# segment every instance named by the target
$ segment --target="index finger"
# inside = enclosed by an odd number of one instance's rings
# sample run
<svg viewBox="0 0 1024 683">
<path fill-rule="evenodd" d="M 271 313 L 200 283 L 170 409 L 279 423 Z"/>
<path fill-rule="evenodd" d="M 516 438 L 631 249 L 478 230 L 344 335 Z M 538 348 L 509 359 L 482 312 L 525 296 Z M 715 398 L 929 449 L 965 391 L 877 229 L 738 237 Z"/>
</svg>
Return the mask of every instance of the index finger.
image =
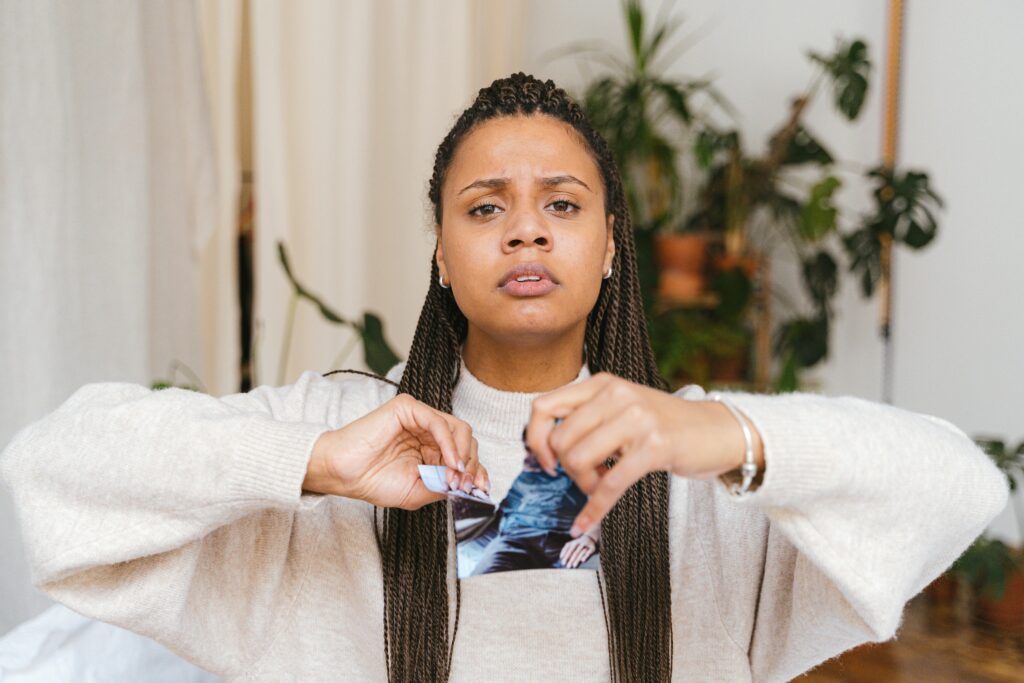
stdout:
<svg viewBox="0 0 1024 683">
<path fill-rule="evenodd" d="M 549 437 L 556 424 L 555 420 L 567 417 L 574 409 L 590 400 L 611 381 L 613 375 L 601 372 L 578 383 L 564 386 L 535 398 L 531 407 L 531 415 L 523 434 L 525 446 L 533 452 L 541 466 L 550 473 L 554 472 L 558 458 L 548 444 Z"/>
<path fill-rule="evenodd" d="M 427 431 L 435 441 L 442 455 L 442 459 L 447 466 L 460 472 L 464 472 L 466 455 L 459 452 L 455 436 L 452 431 L 454 426 L 447 418 L 445 414 L 425 404 L 417 402 L 414 406 L 413 418 L 418 427 Z"/>
</svg>

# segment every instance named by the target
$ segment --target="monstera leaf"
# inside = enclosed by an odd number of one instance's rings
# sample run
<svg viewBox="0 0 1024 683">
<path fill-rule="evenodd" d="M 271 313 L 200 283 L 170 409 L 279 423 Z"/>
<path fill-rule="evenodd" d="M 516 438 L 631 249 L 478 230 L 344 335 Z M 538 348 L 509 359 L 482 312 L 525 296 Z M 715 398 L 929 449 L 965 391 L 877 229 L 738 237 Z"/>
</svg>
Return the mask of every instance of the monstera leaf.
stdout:
<svg viewBox="0 0 1024 683">
<path fill-rule="evenodd" d="M 822 66 L 831 79 L 833 87 L 833 93 L 836 107 L 851 121 L 858 117 L 864 103 L 868 87 L 868 79 L 871 69 L 867 46 L 863 40 L 855 40 L 849 43 L 840 42 L 835 53 L 829 56 L 822 55 L 814 52 L 809 52 L 809 57 Z"/>
<path fill-rule="evenodd" d="M 885 167 L 877 167 L 867 175 L 876 181 L 874 193 L 877 209 L 872 223 L 877 225 L 877 230 L 886 232 L 896 240 L 916 249 L 926 246 L 935 236 L 937 229 L 937 222 L 934 211 L 944 205 L 941 199 L 930 187 L 928 174 L 911 169 L 902 175 Z"/>
<path fill-rule="evenodd" d="M 843 243 L 851 262 L 850 271 L 860 273 L 863 294 L 867 297 L 871 296 L 881 275 L 882 235 L 887 235 L 895 242 L 901 242 L 914 249 L 919 249 L 932 241 L 938 229 L 935 209 L 943 206 L 941 198 L 930 188 L 928 174 L 918 171 L 910 170 L 903 174 L 885 167 L 878 167 L 868 173 L 868 177 L 874 179 L 876 186 L 873 195 L 876 201 L 875 212 L 867 217 L 861 227 L 843 238 Z"/>
<path fill-rule="evenodd" d="M 804 282 L 811 297 L 820 310 L 827 315 L 831 315 L 831 301 L 838 288 L 838 267 L 835 260 L 827 250 L 823 249 L 811 257 L 804 260 L 802 269 Z"/>
<path fill-rule="evenodd" d="M 789 143 L 781 163 L 785 165 L 798 165 L 808 163 L 812 163 L 820 165 L 827 165 L 833 163 L 834 159 L 830 152 L 802 125 L 797 128 Z M 782 130 L 775 135 L 782 134 Z"/>
<path fill-rule="evenodd" d="M 802 236 L 805 240 L 813 242 L 820 239 L 832 231 L 836 226 L 838 210 L 833 201 L 834 194 L 841 185 L 839 178 L 829 175 L 812 187 L 809 198 L 803 209 L 800 230 Z"/>
<path fill-rule="evenodd" d="M 782 359 L 782 369 L 776 383 L 776 389 L 782 392 L 795 390 L 798 386 L 798 371 L 802 368 L 811 367 L 827 357 L 828 349 L 829 325 L 827 316 L 821 315 L 811 318 L 802 317 L 788 321 L 776 332 L 773 345 L 775 354 Z"/>
</svg>

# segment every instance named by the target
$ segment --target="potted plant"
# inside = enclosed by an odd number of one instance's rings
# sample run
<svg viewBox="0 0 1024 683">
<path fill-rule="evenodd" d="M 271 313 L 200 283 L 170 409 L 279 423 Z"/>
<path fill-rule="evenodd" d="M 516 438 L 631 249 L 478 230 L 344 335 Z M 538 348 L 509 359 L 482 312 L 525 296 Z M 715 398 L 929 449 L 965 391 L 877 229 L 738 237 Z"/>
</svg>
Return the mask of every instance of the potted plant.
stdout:
<svg viewBox="0 0 1024 683">
<path fill-rule="evenodd" d="M 708 309 L 699 307 L 680 307 L 657 315 L 651 326 L 652 343 L 665 350 L 657 359 L 660 374 L 668 380 L 674 389 L 692 382 L 707 387 L 716 382 L 742 381 L 746 363 L 746 355 L 750 347 L 751 330 L 741 321 L 716 320 Z"/>
<path fill-rule="evenodd" d="M 584 55 L 608 68 L 605 74 L 589 82 L 580 100 L 591 122 L 607 140 L 619 164 L 635 230 L 638 263 L 647 312 L 651 311 L 655 295 L 680 302 L 696 299 L 704 292 L 708 265 L 707 246 L 714 232 L 688 226 L 683 219 L 686 151 L 693 124 L 703 118 L 691 101 L 697 95 L 707 96 L 724 108 L 728 107 L 706 80 L 668 77 L 665 72 L 680 56 L 685 46 L 677 34 L 681 21 L 660 17 L 650 27 L 639 0 L 623 0 L 622 7 L 627 32 L 628 54 L 622 59 L 601 43 L 574 43 L 564 52 Z"/>
<path fill-rule="evenodd" d="M 959 579 L 971 587 L 974 598 L 974 613 L 979 620 L 992 625 L 1012 629 L 1024 626 L 1024 549 L 1011 547 L 1002 541 L 982 535 L 957 559 L 947 574 Z M 1001 439 L 979 436 L 976 441 L 1005 475 L 1012 495 L 1017 492 L 1019 482 L 1024 480 L 1024 440 L 1013 450 Z M 1024 535 L 1024 521 L 1018 507 L 1014 505 L 1019 535 Z"/>
<path fill-rule="evenodd" d="M 685 41 L 674 39 L 680 22 L 661 16 L 650 27 L 638 0 L 623 0 L 629 50 L 624 59 L 599 44 L 574 44 L 566 52 L 583 53 L 609 68 L 607 73 L 590 81 L 581 99 L 591 121 L 609 142 L 621 169 L 634 224 L 641 289 L 650 325 L 674 305 L 717 307 L 717 294 L 709 284 L 723 272 L 742 274 L 759 294 L 749 313 L 755 332 L 751 339 L 757 346 L 754 388 L 789 392 L 800 385 L 802 372 L 828 357 L 833 300 L 840 280 L 839 249 L 850 259 L 849 271 L 859 276 L 864 296 L 870 296 L 880 275 L 883 243 L 901 242 L 915 249 L 925 246 L 936 233 L 935 209 L 942 204 L 924 172 L 880 167 L 863 172 L 874 184 L 875 209 L 845 231 L 839 221 L 846 216 L 835 200 L 842 185 L 837 160 L 804 122 L 807 110 L 818 95 L 828 91 L 837 111 L 850 122 L 859 118 L 865 100 L 872 66 L 864 40 L 839 40 L 832 54 L 808 53 L 814 72 L 808 88 L 793 98 L 788 114 L 759 155 L 747 154 L 739 131 L 730 123 L 721 124 L 722 114 L 735 121 L 733 110 L 707 79 L 671 78 L 665 72 L 684 50 Z M 798 259 L 810 306 L 792 306 L 781 321 L 771 321 L 769 263 L 776 244 L 792 250 Z M 698 358 L 671 347 L 682 342 L 667 335 L 652 343 L 657 357 Z M 724 322 L 724 317 L 712 313 L 703 316 L 710 325 Z M 779 360 L 773 381 L 768 356 Z M 707 99 L 706 106 L 694 106 L 697 95 Z M 673 328 L 670 320 L 660 327 Z"/>
</svg>

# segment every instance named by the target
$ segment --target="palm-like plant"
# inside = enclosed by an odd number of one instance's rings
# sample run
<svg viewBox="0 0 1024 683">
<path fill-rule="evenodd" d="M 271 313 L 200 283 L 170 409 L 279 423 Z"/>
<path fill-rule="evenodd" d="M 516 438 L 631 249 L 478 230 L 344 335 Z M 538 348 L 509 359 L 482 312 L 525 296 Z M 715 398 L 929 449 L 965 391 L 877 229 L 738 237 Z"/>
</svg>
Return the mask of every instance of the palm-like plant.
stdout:
<svg viewBox="0 0 1024 683">
<path fill-rule="evenodd" d="M 583 54 L 607 67 L 609 72 L 588 83 L 581 99 L 590 120 L 608 142 L 622 170 L 627 197 L 635 227 L 641 231 L 678 229 L 683 227 L 680 220 L 683 179 L 679 165 L 684 152 L 687 130 L 703 116 L 694 110 L 692 98 L 702 93 L 725 109 L 729 107 L 706 79 L 670 78 L 665 72 L 688 46 L 677 34 L 682 21 L 661 15 L 650 28 L 639 0 L 623 0 L 622 8 L 627 30 L 628 53 L 626 58 L 618 57 L 601 44 L 577 43 L 564 50 L 568 54 Z"/>
<path fill-rule="evenodd" d="M 659 275 L 654 254 L 655 235 L 687 230 L 685 198 L 690 176 L 697 183 L 698 170 L 687 157 L 695 124 L 705 119 L 704 107 L 730 112 L 731 108 L 707 79 L 670 77 L 666 72 L 688 47 L 687 39 L 679 35 L 680 21 L 662 13 L 650 23 L 638 0 L 624 0 L 621 4 L 627 39 L 626 55 L 620 56 L 600 41 L 575 43 L 555 55 L 581 55 L 604 68 L 603 73 L 589 82 L 579 98 L 591 122 L 607 141 L 621 170 L 625 193 L 633 223 L 638 271 L 644 308 L 650 323 L 655 324 L 654 304 Z M 673 352 L 671 339 L 666 338 L 666 347 L 655 341 L 655 352 L 667 367 L 676 367 L 680 364 L 668 358 L 696 357 Z"/>
</svg>

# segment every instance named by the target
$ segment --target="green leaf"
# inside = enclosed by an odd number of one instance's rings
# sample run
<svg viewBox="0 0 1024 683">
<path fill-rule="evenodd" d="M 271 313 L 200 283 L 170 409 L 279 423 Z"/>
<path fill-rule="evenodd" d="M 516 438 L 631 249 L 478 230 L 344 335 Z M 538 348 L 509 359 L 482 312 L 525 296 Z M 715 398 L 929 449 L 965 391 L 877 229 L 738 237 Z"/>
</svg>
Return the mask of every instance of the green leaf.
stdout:
<svg viewBox="0 0 1024 683">
<path fill-rule="evenodd" d="M 798 374 L 798 365 L 796 361 L 795 353 L 790 352 L 785 356 L 780 374 L 775 383 L 775 390 L 781 393 L 796 391 L 799 385 Z"/>
<path fill-rule="evenodd" d="M 364 350 L 364 357 L 368 367 L 379 375 L 384 375 L 400 360 L 385 340 L 382 321 L 377 315 L 365 311 L 362 325 L 358 328 L 363 340 Z"/>
<path fill-rule="evenodd" d="M 806 163 L 812 163 L 820 165 L 827 165 L 833 163 L 834 159 L 828 151 L 806 128 L 800 125 L 790 141 L 782 161 L 782 165 L 798 165 Z"/>
<path fill-rule="evenodd" d="M 165 380 L 155 380 L 151 383 L 150 388 L 155 391 L 171 388 L 175 388 L 202 393 L 198 386 L 187 384 L 175 384 L 172 382 Z"/>
<path fill-rule="evenodd" d="M 841 185 L 840 180 L 834 176 L 827 176 L 812 187 L 808 201 L 804 207 L 800 227 L 801 235 L 808 241 L 815 241 L 823 237 L 835 229 L 838 211 L 833 202 L 835 192 Z"/>
<path fill-rule="evenodd" d="M 687 101 L 687 95 L 677 83 L 659 80 L 654 82 L 655 89 L 662 94 L 668 106 L 669 110 L 675 114 L 681 122 L 688 124 L 692 121 L 692 116 Z"/>
<path fill-rule="evenodd" d="M 878 235 L 882 229 L 876 225 L 866 225 L 849 234 L 842 237 L 842 241 L 850 262 L 850 272 L 860 273 L 862 294 L 867 298 L 872 296 L 875 287 L 881 276 L 881 254 L 882 246 Z"/>
<path fill-rule="evenodd" d="M 942 201 L 938 194 L 930 187 L 928 174 L 910 169 L 902 175 L 896 170 L 881 166 L 870 171 L 867 176 L 874 180 L 876 185 L 873 194 L 876 204 L 874 214 L 867 219 L 878 233 L 884 232 L 892 236 L 895 241 L 902 242 L 911 248 L 918 249 L 930 243 L 937 233 L 938 226 L 934 210 L 942 207 Z"/>
<path fill-rule="evenodd" d="M 830 303 L 838 288 L 838 267 L 835 260 L 828 251 L 823 249 L 811 258 L 807 259 L 803 262 L 803 277 L 806 286 L 818 308 L 827 315 L 831 315 L 831 308 Z"/>
<path fill-rule="evenodd" d="M 862 40 L 855 40 L 847 44 L 841 41 L 833 55 L 825 56 L 815 53 L 810 53 L 811 60 L 822 66 L 832 82 L 835 107 L 850 120 L 857 118 L 863 106 L 868 88 L 868 80 L 872 66 L 869 58 L 867 44 Z"/>
<path fill-rule="evenodd" d="M 701 167 L 707 170 L 711 166 L 716 155 L 722 151 L 734 151 L 739 149 L 740 141 L 738 132 L 734 130 L 722 132 L 710 127 L 704 127 L 698 132 L 694 146 L 694 152 Z"/>
<path fill-rule="evenodd" d="M 742 267 L 735 267 L 719 271 L 712 280 L 711 288 L 718 298 L 718 313 L 724 320 L 735 320 L 745 311 L 752 298 L 753 290 L 753 284 Z"/>
<path fill-rule="evenodd" d="M 309 296 L 316 304 L 322 316 L 329 321 L 336 324 L 347 324 L 347 321 L 340 316 L 320 300 L 310 294 Z"/>
<path fill-rule="evenodd" d="M 634 56 L 638 62 L 641 61 L 643 54 L 643 29 L 644 17 L 642 8 L 640 4 L 637 0 L 627 0 L 624 4 L 631 48 Z"/>
<path fill-rule="evenodd" d="M 829 328 L 827 316 L 819 316 L 812 318 L 796 318 L 785 323 L 776 332 L 773 345 L 776 355 L 784 357 L 788 354 L 792 354 L 797 365 L 804 368 L 811 367 L 827 357 L 828 349 L 828 334 Z"/>
<path fill-rule="evenodd" d="M 278 240 L 277 245 L 279 261 L 282 266 L 287 278 L 292 285 L 294 289 L 299 295 L 303 295 L 305 293 L 305 289 L 297 281 L 292 272 L 284 243 Z"/>
</svg>

